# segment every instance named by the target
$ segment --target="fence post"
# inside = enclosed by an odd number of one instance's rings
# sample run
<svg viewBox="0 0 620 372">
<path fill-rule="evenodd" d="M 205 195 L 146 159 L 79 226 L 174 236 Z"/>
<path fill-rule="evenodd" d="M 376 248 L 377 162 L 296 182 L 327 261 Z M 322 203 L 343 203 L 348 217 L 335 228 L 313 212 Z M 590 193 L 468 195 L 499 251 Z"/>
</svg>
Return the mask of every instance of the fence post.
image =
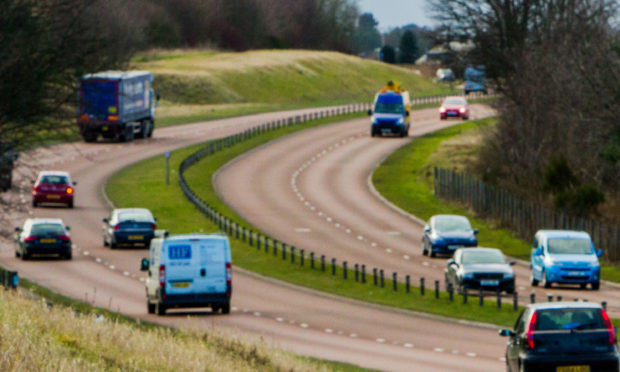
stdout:
<svg viewBox="0 0 620 372">
<path fill-rule="evenodd" d="M 481 287 L 479 291 L 479 306 L 483 306 L 484 302 L 484 293 L 482 287 Z"/>
<path fill-rule="evenodd" d="M 501 309 L 501 297 L 499 287 L 496 291 L 497 303 L 497 308 L 500 309 Z"/>
<path fill-rule="evenodd" d="M 346 280 L 347 280 L 347 261 L 343 261 L 343 279 Z"/>
<path fill-rule="evenodd" d="M 393 290 L 396 291 L 397 291 L 397 272 L 393 272 L 392 278 L 393 284 Z"/>
<path fill-rule="evenodd" d="M 359 280 L 359 264 L 356 263 L 354 266 L 354 273 L 355 281 L 358 282 Z"/>
<path fill-rule="evenodd" d="M 256 244 L 257 250 L 261 250 L 261 235 L 262 234 L 258 233 L 256 235 Z"/>
<path fill-rule="evenodd" d="M 311 269 L 314 269 L 315 264 L 314 263 L 314 256 L 315 256 L 314 252 L 312 252 L 310 253 Z"/>
<path fill-rule="evenodd" d="M 291 263 L 295 263 L 295 247 L 293 246 L 290 247 L 291 259 Z"/>
<path fill-rule="evenodd" d="M 513 294 L 513 309 L 514 311 L 518 311 L 518 294 L 519 293 L 515 292 Z"/>
<path fill-rule="evenodd" d="M 282 249 L 282 260 L 286 260 L 286 244 L 283 244 Z"/>
<path fill-rule="evenodd" d="M 448 283 L 448 287 L 449 301 L 452 302 L 453 302 L 453 295 L 454 289 L 452 283 Z"/>
<path fill-rule="evenodd" d="M 423 277 L 421 278 L 420 279 L 420 294 L 423 296 L 425 293 L 425 278 Z"/>
<path fill-rule="evenodd" d="M 332 258 L 331 261 L 332 275 L 335 276 L 336 274 L 336 259 L 334 258 Z"/>
<path fill-rule="evenodd" d="M 278 241 L 275 239 L 273 239 L 273 256 L 277 256 L 277 245 Z"/>
<path fill-rule="evenodd" d="M 435 283 L 435 298 L 438 299 L 439 297 L 439 288 L 440 284 L 439 280 L 435 280 L 434 285 Z"/>
<path fill-rule="evenodd" d="M 530 296 L 530 300 L 531 304 L 534 304 L 535 302 L 535 293 L 531 293 Z"/>
<path fill-rule="evenodd" d="M 377 268 L 375 268 L 377 267 L 373 268 L 373 278 L 374 286 L 377 286 L 378 284 L 377 272 Z"/>
<path fill-rule="evenodd" d="M 406 275 L 405 279 L 406 285 L 406 293 L 410 293 L 410 275 Z"/>
<path fill-rule="evenodd" d="M 304 249 L 300 249 L 300 266 L 304 266 L 305 255 L 305 251 Z"/>
<path fill-rule="evenodd" d="M 463 304 L 467 304 L 468 302 L 468 292 L 467 288 L 463 286 Z"/>
<path fill-rule="evenodd" d="M 379 272 L 380 274 L 380 287 L 383 288 L 385 287 L 384 278 L 384 270 L 382 269 L 381 268 Z"/>
<path fill-rule="evenodd" d="M 325 272 L 325 255 L 321 255 L 321 271 Z"/>
<path fill-rule="evenodd" d="M 363 284 L 367 283 L 366 282 L 366 266 L 367 265 L 363 264 L 361 266 L 361 279 Z"/>
<path fill-rule="evenodd" d="M 251 230 L 249 230 L 249 245 L 252 246 L 253 246 L 253 231 Z"/>
</svg>

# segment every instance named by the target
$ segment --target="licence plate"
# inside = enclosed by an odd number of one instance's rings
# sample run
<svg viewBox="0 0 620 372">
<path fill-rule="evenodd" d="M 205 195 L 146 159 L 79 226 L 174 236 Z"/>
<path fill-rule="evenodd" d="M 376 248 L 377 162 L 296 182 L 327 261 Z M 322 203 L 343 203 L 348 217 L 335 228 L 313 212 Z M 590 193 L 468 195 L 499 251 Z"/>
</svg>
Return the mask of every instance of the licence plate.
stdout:
<svg viewBox="0 0 620 372">
<path fill-rule="evenodd" d="M 56 239 L 50 238 L 46 239 L 40 239 L 40 243 L 56 243 Z"/>
<path fill-rule="evenodd" d="M 448 249 L 453 250 L 460 249 L 458 248 L 462 248 L 465 246 L 461 245 L 448 245 Z"/>
<path fill-rule="evenodd" d="M 102 129 L 102 131 L 106 131 L 110 128 L 107 126 L 103 126 Z"/>
<path fill-rule="evenodd" d="M 455 112 L 448 112 L 448 116 L 456 116 L 459 115 Z"/>
<path fill-rule="evenodd" d="M 581 272 L 576 271 L 572 271 L 568 273 L 569 275 L 574 276 L 581 276 L 584 274 Z"/>
<path fill-rule="evenodd" d="M 144 236 L 140 235 L 131 235 L 127 238 L 130 240 L 143 240 L 144 238 Z"/>
<path fill-rule="evenodd" d="M 497 280 L 481 280 L 480 283 L 483 286 L 497 286 L 499 283 L 499 281 Z"/>
<path fill-rule="evenodd" d="M 556 368 L 556 372 L 590 372 L 590 367 L 586 365 L 579 365 L 577 366 L 561 366 Z"/>
<path fill-rule="evenodd" d="M 176 282 L 171 285 L 175 288 L 185 288 L 189 287 L 189 282 Z"/>
<path fill-rule="evenodd" d="M 50 199 L 60 199 L 60 195 L 55 195 L 51 194 L 53 195 L 47 195 L 47 198 Z"/>
</svg>

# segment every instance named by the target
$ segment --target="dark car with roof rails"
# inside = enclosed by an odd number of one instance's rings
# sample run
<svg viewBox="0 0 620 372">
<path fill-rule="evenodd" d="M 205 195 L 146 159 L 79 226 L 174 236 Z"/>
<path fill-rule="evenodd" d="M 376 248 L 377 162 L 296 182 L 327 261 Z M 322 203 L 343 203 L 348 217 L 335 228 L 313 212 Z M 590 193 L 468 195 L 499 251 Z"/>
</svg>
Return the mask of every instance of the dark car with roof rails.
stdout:
<svg viewBox="0 0 620 372">
<path fill-rule="evenodd" d="M 550 302 L 526 305 L 512 330 L 502 329 L 499 335 L 509 337 L 505 358 L 508 371 L 597 372 L 618 372 L 620 356 L 616 336 L 616 331 L 606 311 L 600 304 L 584 302 Z"/>
<path fill-rule="evenodd" d="M 466 217 L 455 215 L 436 215 L 430 218 L 429 224 L 425 226 L 422 238 L 422 254 L 434 257 L 438 254 L 447 254 L 452 255 L 457 249 L 465 247 L 476 247 L 478 244 L 477 236 L 478 230 L 472 228 L 470 222 Z"/>
<path fill-rule="evenodd" d="M 460 294 L 469 289 L 481 289 L 486 290 L 505 291 L 510 294 L 515 292 L 515 273 L 511 266 L 515 264 L 515 261 L 506 262 L 504 255 L 499 249 L 491 248 L 462 248 L 456 250 L 452 259 L 447 262 L 447 267 L 445 271 L 445 280 L 446 286 L 452 285 Z"/>
<path fill-rule="evenodd" d="M 62 220 L 57 218 L 29 218 L 24 223 L 22 227 L 15 228 L 16 233 L 15 244 L 15 256 L 20 257 L 24 260 L 28 260 L 34 255 L 58 255 L 62 258 L 67 259 L 72 259 L 72 244 L 68 226 L 65 226 Z"/>
<path fill-rule="evenodd" d="M 111 213 L 109 217 L 103 219 L 104 224 L 103 231 L 103 242 L 104 246 L 110 246 L 110 248 L 116 248 L 122 245 L 127 246 L 131 246 L 140 245 L 148 248 L 151 241 L 154 238 L 156 229 L 156 220 L 148 209 L 140 208 L 123 208 L 121 209 L 114 209 Z"/>
</svg>

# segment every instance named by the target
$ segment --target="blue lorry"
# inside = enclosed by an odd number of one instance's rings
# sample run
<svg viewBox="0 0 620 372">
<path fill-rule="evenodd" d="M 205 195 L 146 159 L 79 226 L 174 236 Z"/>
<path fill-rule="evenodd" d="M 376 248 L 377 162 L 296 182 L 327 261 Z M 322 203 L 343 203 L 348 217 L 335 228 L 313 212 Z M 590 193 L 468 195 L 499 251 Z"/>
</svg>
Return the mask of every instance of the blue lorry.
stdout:
<svg viewBox="0 0 620 372">
<path fill-rule="evenodd" d="M 135 138 L 144 138 L 151 137 L 154 129 L 155 109 L 155 99 L 152 87 L 153 81 L 152 73 L 144 71 L 111 71 L 85 75 L 78 80 L 78 115 L 77 122 L 83 139 L 87 142 L 94 142 L 100 136 L 106 139 L 115 139 L 121 142 L 131 141 Z"/>
<path fill-rule="evenodd" d="M 464 88 L 464 92 L 467 96 L 471 92 L 481 91 L 485 94 L 487 94 L 486 74 L 484 66 L 477 66 L 473 67 L 467 67 L 465 70 L 464 75 L 465 83 Z"/>
</svg>

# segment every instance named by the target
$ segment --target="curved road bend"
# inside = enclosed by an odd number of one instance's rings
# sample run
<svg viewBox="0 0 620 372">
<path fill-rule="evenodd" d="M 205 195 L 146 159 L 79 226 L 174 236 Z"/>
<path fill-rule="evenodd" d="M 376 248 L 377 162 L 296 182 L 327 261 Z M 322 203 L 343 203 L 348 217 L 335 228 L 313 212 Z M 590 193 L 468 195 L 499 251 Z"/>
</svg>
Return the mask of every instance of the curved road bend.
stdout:
<svg viewBox="0 0 620 372">
<path fill-rule="evenodd" d="M 0 261 L 5 267 L 19 271 L 20 275 L 65 295 L 138 318 L 174 326 L 207 328 L 224 326 L 262 335 L 275 345 L 300 354 L 341 361 L 376 369 L 409 371 L 413 369 L 429 371 L 462 370 L 502 370 L 503 340 L 499 339 L 495 330 L 436 320 L 414 314 L 378 308 L 318 294 L 293 286 L 259 278 L 235 269 L 234 280 L 233 310 L 230 316 L 212 315 L 207 312 L 195 312 L 189 319 L 186 313 L 161 317 L 146 314 L 143 274 L 138 271 L 139 261 L 147 252 L 141 249 L 111 250 L 101 245 L 101 220 L 109 211 L 102 195 L 102 186 L 108 177 L 127 165 L 167 151 L 238 132 L 260 123 L 282 117 L 285 113 L 273 113 L 158 129 L 153 138 L 126 144 L 91 144 L 83 143 L 63 144 L 37 151 L 21 161 L 40 165 L 41 169 L 68 170 L 78 183 L 75 209 L 53 208 L 39 208 L 29 212 L 38 217 L 59 217 L 72 227 L 75 258 L 71 261 L 44 259 L 24 262 L 14 257 L 12 242 L 1 241 Z M 15 226 L 20 225 L 26 215 L 14 215 Z M 23 195 L 25 202 L 30 203 L 29 195 Z M 396 143 L 387 139 L 384 144 Z M 301 222 L 294 225 L 306 226 Z"/>
<path fill-rule="evenodd" d="M 408 273 L 415 284 L 422 275 L 430 287 L 435 279 L 444 283 L 445 259 L 424 257 L 421 253 L 420 242 L 424 227 L 384 204 L 372 191 L 368 181 L 375 166 L 388 155 L 410 140 L 398 138 L 370 138 L 368 119 L 359 119 L 308 130 L 285 138 L 235 160 L 217 174 L 215 182 L 219 194 L 230 206 L 252 224 L 277 239 L 326 256 L 348 261 L 351 267 L 354 263 L 366 264 L 369 272 L 373 266 L 384 269 L 388 278 L 396 270 L 402 280 Z M 600 291 L 582 290 L 575 287 L 533 288 L 539 302 L 550 294 L 570 300 L 576 298 L 607 302 L 611 316 L 620 317 L 620 290 L 602 282 Z M 436 109 L 413 111 L 413 122 L 410 134 L 416 136 L 450 125 L 458 124 L 458 121 L 439 121 Z M 515 268 L 517 276 L 517 290 L 520 294 L 520 303 L 527 303 L 532 289 L 529 283 L 529 268 L 518 264 Z M 472 105 L 472 118 L 479 118 L 493 114 L 486 106 Z"/>
</svg>

